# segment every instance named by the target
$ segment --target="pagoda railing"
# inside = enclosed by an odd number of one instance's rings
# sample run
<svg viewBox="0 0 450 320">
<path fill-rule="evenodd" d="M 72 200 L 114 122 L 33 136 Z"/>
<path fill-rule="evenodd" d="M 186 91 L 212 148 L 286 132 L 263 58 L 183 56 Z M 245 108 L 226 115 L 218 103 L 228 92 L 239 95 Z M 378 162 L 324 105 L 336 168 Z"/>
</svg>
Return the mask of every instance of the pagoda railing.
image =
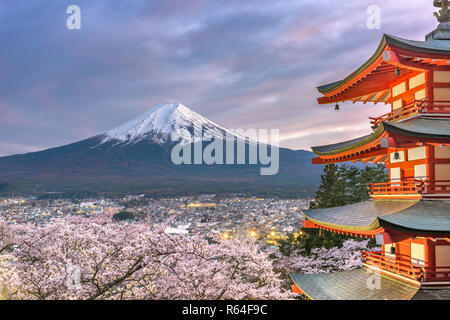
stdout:
<svg viewBox="0 0 450 320">
<path fill-rule="evenodd" d="M 422 182 L 419 186 L 419 193 L 422 194 L 450 194 L 450 180 L 441 180 L 429 181 L 427 180 Z"/>
<path fill-rule="evenodd" d="M 450 281 L 450 266 L 428 267 L 414 265 L 410 262 L 412 257 L 398 254 L 395 255 L 396 259 L 383 255 L 382 251 L 374 252 L 361 251 L 365 265 L 371 265 L 390 272 L 421 282 Z"/>
<path fill-rule="evenodd" d="M 369 117 L 373 129 L 375 129 L 384 121 L 397 121 L 411 117 L 418 114 L 444 114 L 448 113 L 450 117 L 450 101 L 437 101 L 419 100 L 388 113 L 379 117 Z"/>
<path fill-rule="evenodd" d="M 372 195 L 401 195 L 420 194 L 422 187 L 423 181 L 407 180 L 401 180 L 403 181 L 394 182 L 374 183 L 368 184 L 369 194 Z"/>
<path fill-rule="evenodd" d="M 450 180 L 415 180 L 411 178 L 407 178 L 397 182 L 373 183 L 368 185 L 369 194 L 372 196 L 381 195 L 415 195 L 413 194 L 422 195 L 428 195 L 439 194 L 450 195 Z"/>
<path fill-rule="evenodd" d="M 422 281 L 427 282 L 429 282 L 450 281 L 450 266 L 448 267 L 436 267 L 430 268 L 432 267 L 426 267 L 422 268 L 423 270 L 423 276 Z"/>
<path fill-rule="evenodd" d="M 388 257 L 382 254 L 382 252 L 370 252 L 362 251 L 362 256 L 364 263 L 368 265 L 372 265 L 378 267 L 383 270 L 395 273 L 406 277 L 412 279 L 419 281 L 423 278 L 423 271 L 421 267 L 412 265 L 406 261 L 401 261 L 401 260 Z M 399 257 L 398 255 L 395 257 Z"/>
</svg>

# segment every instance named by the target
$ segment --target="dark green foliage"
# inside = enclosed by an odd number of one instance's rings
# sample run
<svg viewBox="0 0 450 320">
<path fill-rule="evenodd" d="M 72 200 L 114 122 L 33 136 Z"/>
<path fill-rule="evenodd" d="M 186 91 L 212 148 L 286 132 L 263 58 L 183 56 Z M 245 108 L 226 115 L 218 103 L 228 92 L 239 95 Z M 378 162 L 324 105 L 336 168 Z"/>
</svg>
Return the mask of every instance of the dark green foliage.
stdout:
<svg viewBox="0 0 450 320">
<path fill-rule="evenodd" d="M 338 166 L 334 164 L 325 165 L 324 172 L 321 177 L 321 184 L 316 194 L 316 201 L 311 203 L 311 208 L 327 208 L 360 202 L 370 198 L 368 193 L 367 184 L 372 183 L 384 182 L 388 180 L 388 175 L 384 165 L 368 166 L 363 169 L 353 166 L 344 165 Z"/>
<path fill-rule="evenodd" d="M 352 238 L 352 237 L 318 229 L 304 229 L 301 230 L 300 234 L 296 234 L 292 233 L 288 234 L 286 239 L 278 240 L 279 251 L 284 255 L 290 256 L 292 252 L 299 250 L 303 250 L 306 255 L 311 254 L 311 250 L 317 248 L 323 248 L 330 249 L 334 247 L 342 247 L 343 243 L 351 238 L 357 241 L 365 240 L 360 238 Z M 375 239 L 370 239 L 368 247 L 370 248 L 376 246 Z"/>
<path fill-rule="evenodd" d="M 316 194 L 316 200 L 317 204 L 313 205 L 314 208 L 326 208 L 330 207 L 343 205 L 346 203 L 345 186 L 345 182 L 344 171 L 338 166 L 334 164 L 326 165 L 324 169 L 324 173 L 321 177 L 321 184 Z"/>
<path fill-rule="evenodd" d="M 372 166 L 368 166 L 362 169 L 355 166 L 329 164 L 325 166 L 324 173 L 321 177 L 321 184 L 317 192 L 315 201 L 311 202 L 311 209 L 336 207 L 359 202 L 370 199 L 367 187 L 367 183 L 374 183 L 388 181 L 388 175 L 383 165 Z M 328 249 L 334 247 L 342 247 L 342 244 L 351 237 L 317 229 L 302 229 L 300 236 L 289 235 L 287 239 L 280 241 L 280 250 L 284 255 L 289 255 L 294 251 L 299 249 L 304 250 L 305 254 L 310 254 L 311 250 L 315 248 L 323 247 Z M 372 239 L 368 246 L 376 246 Z M 356 240 L 362 240 L 357 237 Z"/>
<path fill-rule="evenodd" d="M 135 216 L 134 213 L 127 211 L 121 211 L 113 216 L 113 219 L 120 221 L 135 220 Z"/>
<path fill-rule="evenodd" d="M 351 237 L 334 233 L 318 229 L 302 229 L 301 233 L 296 235 L 293 234 L 289 234 L 286 239 L 278 240 L 280 252 L 284 255 L 289 256 L 293 252 L 297 250 L 304 250 L 305 254 L 309 255 L 312 249 L 322 247 L 329 249 L 335 247 L 342 247 L 342 245 L 346 240 L 351 239 Z"/>
</svg>

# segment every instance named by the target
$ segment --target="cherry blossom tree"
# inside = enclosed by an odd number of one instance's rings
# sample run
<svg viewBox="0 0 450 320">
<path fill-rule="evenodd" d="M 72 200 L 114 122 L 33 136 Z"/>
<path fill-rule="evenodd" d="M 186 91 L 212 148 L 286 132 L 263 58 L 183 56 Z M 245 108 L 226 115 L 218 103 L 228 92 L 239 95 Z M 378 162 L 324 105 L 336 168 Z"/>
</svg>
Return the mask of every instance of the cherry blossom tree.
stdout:
<svg viewBox="0 0 450 320">
<path fill-rule="evenodd" d="M 272 248 L 270 255 L 273 261 L 274 270 L 280 275 L 284 282 L 285 287 L 292 285 L 290 274 L 297 273 L 310 274 L 327 273 L 352 270 L 363 266 L 360 251 L 370 251 L 379 250 L 379 248 L 374 248 L 370 249 L 368 246 L 370 240 L 358 241 L 351 239 L 344 242 L 341 248 L 335 247 L 330 249 L 322 248 L 318 248 L 311 250 L 311 254 L 306 254 L 304 250 L 297 250 L 288 256 L 284 255 L 276 248 Z"/>
<path fill-rule="evenodd" d="M 3 289 L 3 296 L 13 299 L 166 299 L 288 299 L 294 297 L 290 292 L 282 288 L 282 282 L 274 271 L 268 252 L 262 251 L 258 245 L 250 241 L 213 239 L 212 241 L 199 236 L 172 236 L 164 233 L 165 226 L 154 226 L 150 220 L 130 223 L 117 223 L 107 216 L 89 218 L 75 217 L 56 219 L 42 225 L 30 224 L 18 224 L 10 225 L 0 221 L 0 262 L 0 283 Z"/>
</svg>

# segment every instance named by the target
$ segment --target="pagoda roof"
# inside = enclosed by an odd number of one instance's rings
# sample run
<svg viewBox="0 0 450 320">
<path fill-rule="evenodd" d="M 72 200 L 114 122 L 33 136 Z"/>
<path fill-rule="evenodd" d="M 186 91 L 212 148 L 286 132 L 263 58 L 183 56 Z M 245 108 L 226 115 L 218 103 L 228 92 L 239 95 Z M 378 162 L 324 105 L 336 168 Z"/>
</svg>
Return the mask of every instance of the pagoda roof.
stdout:
<svg viewBox="0 0 450 320">
<path fill-rule="evenodd" d="M 380 223 L 385 226 L 398 227 L 406 229 L 430 232 L 450 232 L 450 201 L 423 200 L 401 211 L 395 213 L 395 214 L 379 217 Z"/>
<path fill-rule="evenodd" d="M 442 55 L 446 55 L 450 54 L 450 41 L 446 40 L 441 40 L 435 39 L 422 41 L 410 40 L 390 35 L 384 35 L 386 39 L 386 43 L 393 46 L 406 49 L 412 50 L 416 52 L 427 53 Z"/>
<path fill-rule="evenodd" d="M 361 268 L 356 270 L 324 274 L 292 274 L 291 277 L 297 287 L 312 300 L 409 300 L 413 298 L 419 290 L 419 286 L 414 286 L 404 281 L 399 280 L 380 274 L 380 287 L 375 290 L 371 290 L 367 288 L 367 284 L 370 280 L 369 278 L 373 276 L 373 272 Z"/>
<path fill-rule="evenodd" d="M 409 121 L 399 122 L 383 122 L 384 127 L 387 131 L 408 136 L 418 137 L 422 138 L 445 139 L 450 139 L 450 119 L 438 118 L 433 118 L 421 117 Z"/>
<path fill-rule="evenodd" d="M 450 41 L 433 39 L 424 41 L 409 40 L 394 36 L 385 34 L 382 39 L 376 51 L 366 62 L 355 71 L 345 78 L 341 80 L 317 87 L 318 91 L 325 96 L 318 99 L 321 104 L 351 100 L 355 101 L 360 100 L 367 102 L 387 102 L 390 96 L 389 91 L 389 84 L 399 79 L 394 72 L 396 68 L 400 68 L 402 75 L 421 72 L 439 64 L 438 59 L 447 64 L 450 57 Z M 384 57 L 382 54 L 386 51 L 393 54 Z"/>
<path fill-rule="evenodd" d="M 345 230 L 362 231 L 367 231 L 376 229 L 380 226 L 378 220 L 379 217 L 390 215 L 408 208 L 417 203 L 417 200 L 391 201 L 393 200 L 379 201 L 370 200 L 344 206 L 321 209 L 314 209 L 305 211 L 304 214 L 307 219 L 324 226 L 334 228 Z"/>
<path fill-rule="evenodd" d="M 382 122 L 372 134 L 363 136 L 358 138 L 338 143 L 328 145 L 312 147 L 313 152 L 320 156 L 328 156 L 337 155 L 341 153 L 356 149 L 361 148 L 374 142 L 378 139 L 384 136 L 385 132 L 404 135 L 410 137 L 434 139 L 450 139 L 450 119 L 446 118 L 433 118 L 421 117 L 399 122 Z"/>
<path fill-rule="evenodd" d="M 347 151 L 357 148 L 361 147 L 369 143 L 374 141 L 380 137 L 385 130 L 382 124 L 371 134 L 367 135 L 354 139 L 338 143 L 328 145 L 311 147 L 312 151 L 318 155 L 322 156 L 338 154 Z"/>
<path fill-rule="evenodd" d="M 308 210 L 304 212 L 305 217 L 309 220 L 320 226 L 351 232 L 361 232 L 372 231 L 382 227 L 395 228 L 419 231 L 426 233 L 450 233 L 450 201 L 427 200 L 367 200 L 359 203 L 338 207 Z"/>
</svg>

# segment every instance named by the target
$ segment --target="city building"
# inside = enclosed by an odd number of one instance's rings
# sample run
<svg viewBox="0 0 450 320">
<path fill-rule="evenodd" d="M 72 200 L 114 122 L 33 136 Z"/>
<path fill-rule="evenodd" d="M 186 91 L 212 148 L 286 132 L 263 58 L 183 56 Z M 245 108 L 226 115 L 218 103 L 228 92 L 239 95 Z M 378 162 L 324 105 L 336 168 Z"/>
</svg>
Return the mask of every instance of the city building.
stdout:
<svg viewBox="0 0 450 320">
<path fill-rule="evenodd" d="M 292 274 L 294 292 L 303 293 L 311 299 L 426 299 L 450 298 L 450 34 L 450 18 L 448 1 L 434 1 L 443 8 L 437 16 L 440 23 L 437 29 L 427 35 L 424 41 L 412 41 L 389 35 L 384 35 L 378 48 L 369 60 L 343 80 L 319 87 L 319 104 L 336 104 L 335 110 L 339 110 L 339 103 L 346 101 L 391 105 L 390 113 L 369 120 L 373 130 L 371 134 L 348 141 L 312 148 L 318 156 L 312 161 L 317 164 L 330 164 L 346 162 L 384 163 L 389 172 L 389 181 L 368 186 L 371 200 L 341 207 L 305 211 L 304 227 L 320 229 L 356 237 L 374 238 L 382 248 L 380 252 L 363 252 L 363 269 L 329 274 Z"/>
</svg>

